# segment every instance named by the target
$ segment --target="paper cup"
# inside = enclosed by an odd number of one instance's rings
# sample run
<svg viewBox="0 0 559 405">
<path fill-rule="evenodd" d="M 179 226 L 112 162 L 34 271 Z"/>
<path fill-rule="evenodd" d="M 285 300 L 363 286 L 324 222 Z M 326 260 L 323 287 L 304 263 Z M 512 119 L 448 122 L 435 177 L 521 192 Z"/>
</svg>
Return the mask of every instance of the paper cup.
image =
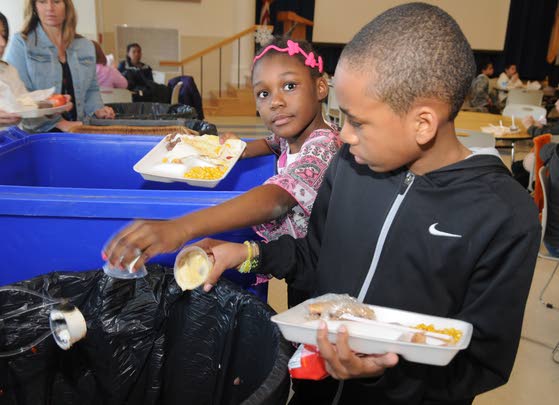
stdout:
<svg viewBox="0 0 559 405">
<path fill-rule="evenodd" d="M 174 268 L 174 276 L 177 283 L 182 290 L 191 290 L 196 288 L 203 284 L 206 280 L 212 267 L 212 264 L 204 250 L 197 246 L 189 246 L 181 250 L 176 257 Z"/>
<path fill-rule="evenodd" d="M 64 305 L 51 311 L 49 317 L 49 323 L 54 339 L 58 346 L 64 350 L 68 350 L 74 343 L 85 337 L 87 329 L 86 322 L 81 312 L 75 307 L 71 305 Z"/>
</svg>

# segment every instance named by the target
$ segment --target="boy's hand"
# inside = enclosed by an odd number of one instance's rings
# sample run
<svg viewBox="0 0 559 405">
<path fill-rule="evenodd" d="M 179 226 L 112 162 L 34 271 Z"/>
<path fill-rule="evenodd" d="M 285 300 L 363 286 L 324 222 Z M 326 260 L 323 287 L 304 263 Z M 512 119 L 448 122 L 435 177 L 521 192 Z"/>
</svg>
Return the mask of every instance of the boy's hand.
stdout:
<svg viewBox="0 0 559 405">
<path fill-rule="evenodd" d="M 141 256 L 133 267 L 135 271 L 143 265 L 151 258 L 159 254 L 172 252 L 180 248 L 186 241 L 181 226 L 173 221 L 136 221 L 122 230 L 107 243 L 102 254 L 103 259 L 108 261 L 114 267 L 124 268 L 137 257 Z"/>
<path fill-rule="evenodd" d="M 209 292 L 219 279 L 225 270 L 237 268 L 242 263 L 246 260 L 248 253 L 247 245 L 206 238 L 194 244 L 204 250 L 213 260 L 213 266 L 204 285 L 204 291 Z"/>
<path fill-rule="evenodd" d="M 348 343 L 348 339 L 349 335 L 345 326 L 341 326 L 338 331 L 336 345 L 332 345 L 328 339 L 328 331 L 326 323 L 321 321 L 317 336 L 318 346 L 321 357 L 326 361 L 326 369 L 333 378 L 340 380 L 355 378 L 377 377 L 382 375 L 386 368 L 394 367 L 398 363 L 399 357 L 394 353 L 388 353 L 381 355 L 371 355 L 359 356 L 350 349 Z"/>
</svg>

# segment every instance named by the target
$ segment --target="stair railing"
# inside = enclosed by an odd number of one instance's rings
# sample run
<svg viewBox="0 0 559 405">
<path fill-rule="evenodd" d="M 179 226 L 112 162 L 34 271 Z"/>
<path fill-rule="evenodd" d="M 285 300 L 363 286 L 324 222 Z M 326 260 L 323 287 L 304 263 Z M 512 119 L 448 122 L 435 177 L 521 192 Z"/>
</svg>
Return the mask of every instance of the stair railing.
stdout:
<svg viewBox="0 0 559 405">
<path fill-rule="evenodd" d="M 261 28 L 272 30 L 274 26 L 268 26 L 254 25 L 207 48 L 191 55 L 179 61 L 160 61 L 160 66 L 180 67 L 181 75 L 184 75 L 184 66 L 198 59 L 200 60 L 200 82 L 201 94 L 204 94 L 204 82 L 203 78 L 204 66 L 204 57 L 217 50 L 219 51 L 219 95 L 221 98 L 222 84 L 222 49 L 226 46 L 236 41 L 237 41 L 237 88 L 240 88 L 240 67 L 241 45 L 241 39 L 246 36 L 254 34 L 255 31 Z"/>
</svg>

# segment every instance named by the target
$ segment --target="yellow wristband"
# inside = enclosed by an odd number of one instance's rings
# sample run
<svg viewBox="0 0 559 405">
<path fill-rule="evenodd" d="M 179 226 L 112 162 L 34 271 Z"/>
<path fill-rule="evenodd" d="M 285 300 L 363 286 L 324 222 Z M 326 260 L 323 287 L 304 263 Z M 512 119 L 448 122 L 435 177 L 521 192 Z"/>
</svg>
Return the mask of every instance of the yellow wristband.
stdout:
<svg viewBox="0 0 559 405">
<path fill-rule="evenodd" d="M 258 267 L 258 259 L 256 256 L 257 247 L 256 243 L 247 240 L 243 244 L 247 246 L 247 257 L 245 261 L 238 267 L 239 273 L 250 273 L 251 270 Z"/>
</svg>

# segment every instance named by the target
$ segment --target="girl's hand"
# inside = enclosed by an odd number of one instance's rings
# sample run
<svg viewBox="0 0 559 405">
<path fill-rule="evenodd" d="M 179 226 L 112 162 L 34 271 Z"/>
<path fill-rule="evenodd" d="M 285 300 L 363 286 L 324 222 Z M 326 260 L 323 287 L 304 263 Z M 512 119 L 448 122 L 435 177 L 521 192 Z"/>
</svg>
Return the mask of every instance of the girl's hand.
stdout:
<svg viewBox="0 0 559 405">
<path fill-rule="evenodd" d="M 238 136 L 231 132 L 225 132 L 227 133 L 220 134 L 219 137 L 220 144 L 226 143 L 225 142 L 229 139 L 240 139 Z"/>
<path fill-rule="evenodd" d="M 213 239 L 206 238 L 194 244 L 204 250 L 213 260 L 213 266 L 204 285 L 204 291 L 209 292 L 211 289 L 217 282 L 225 270 L 236 268 L 246 260 L 248 253 L 248 249 L 246 245 L 238 243 L 227 242 Z"/>
<path fill-rule="evenodd" d="M 94 113 L 97 118 L 104 119 L 114 119 L 115 115 L 114 110 L 110 107 L 105 106 Z"/>
<path fill-rule="evenodd" d="M 231 132 L 225 132 L 227 133 L 220 134 L 219 137 L 220 144 L 226 143 L 225 142 L 229 139 L 240 139 L 238 136 Z M 247 157 L 247 148 L 245 148 L 245 149 L 242 154 L 241 153 L 240 159 Z"/>
<path fill-rule="evenodd" d="M 9 113 L 5 111 L 0 109 L 0 125 L 5 126 L 12 125 L 16 125 L 21 121 L 21 117 L 18 115 L 13 113 Z"/>
<path fill-rule="evenodd" d="M 359 356 L 350 349 L 348 343 L 348 333 L 345 326 L 341 326 L 338 330 L 336 345 L 332 345 L 328 339 L 328 330 L 325 322 L 321 321 L 317 335 L 317 341 L 320 354 L 326 363 L 326 368 L 329 374 L 335 379 L 342 380 L 356 378 L 378 377 L 384 374 L 386 368 L 394 367 L 398 363 L 399 357 L 394 353 L 388 353 L 381 355 L 371 355 Z"/>
<path fill-rule="evenodd" d="M 178 250 L 186 241 L 186 237 L 180 225 L 176 222 L 171 220 L 166 221 L 136 221 L 122 230 L 107 243 L 102 253 L 103 259 L 108 261 L 113 267 L 126 268 L 127 265 L 139 256 L 141 256 L 134 266 L 134 271 L 142 266 L 151 258 L 162 253 L 168 253 Z"/>
</svg>

